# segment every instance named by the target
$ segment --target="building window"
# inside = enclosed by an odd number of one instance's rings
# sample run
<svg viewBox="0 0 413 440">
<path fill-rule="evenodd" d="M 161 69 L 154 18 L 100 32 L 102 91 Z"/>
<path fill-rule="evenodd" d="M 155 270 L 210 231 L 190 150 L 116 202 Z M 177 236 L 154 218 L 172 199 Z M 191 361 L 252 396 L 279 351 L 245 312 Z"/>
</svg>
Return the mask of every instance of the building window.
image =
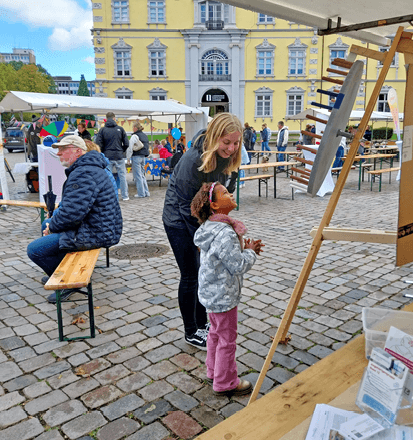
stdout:
<svg viewBox="0 0 413 440">
<path fill-rule="evenodd" d="M 271 44 L 264 38 L 264 42 L 256 47 L 257 53 L 257 76 L 273 76 L 274 68 L 274 52 L 275 46 Z"/>
<path fill-rule="evenodd" d="M 302 75 L 304 74 L 305 62 L 305 51 L 301 50 L 295 50 L 290 50 L 289 55 L 289 75 Z"/>
<path fill-rule="evenodd" d="M 113 22 L 129 22 L 129 0 L 122 0 L 120 1 L 113 1 L 112 5 L 113 17 Z"/>
<path fill-rule="evenodd" d="M 379 95 L 377 105 L 377 111 L 380 112 L 390 112 L 390 108 L 388 102 L 388 91 L 386 90 L 382 90 Z"/>
<path fill-rule="evenodd" d="M 329 66 L 337 70 L 345 70 L 345 69 L 332 65 L 332 63 L 335 58 L 339 58 L 346 59 L 347 51 L 349 47 L 349 45 L 343 43 L 340 37 L 338 37 L 335 43 L 329 45 L 330 53 L 330 59 Z"/>
<path fill-rule="evenodd" d="M 214 49 L 206 52 L 202 57 L 201 62 L 201 66 L 199 80 L 202 81 L 230 81 L 231 77 L 229 71 L 229 62 L 227 54 L 223 51 Z"/>
<path fill-rule="evenodd" d="M 272 110 L 273 90 L 263 87 L 255 91 L 255 117 L 258 118 L 258 117 L 267 118 L 269 117 L 272 118 Z"/>
<path fill-rule="evenodd" d="M 199 3 L 199 22 L 205 24 L 208 29 L 213 30 L 218 30 L 223 29 L 224 25 L 229 23 L 230 19 L 229 5 L 225 4 L 215 1 L 203 1 Z"/>
<path fill-rule="evenodd" d="M 287 108 L 286 112 L 287 116 L 293 116 L 303 111 L 304 107 L 304 90 L 299 87 L 295 86 L 287 91 Z"/>
<path fill-rule="evenodd" d="M 397 52 L 396 52 L 393 58 L 391 65 L 391 67 L 396 67 L 397 65 L 397 61 L 396 56 L 397 58 Z M 385 53 L 389 51 L 389 48 L 387 47 L 381 47 L 379 48 L 380 52 Z M 380 61 L 378 61 L 378 65 L 379 67 L 383 66 L 383 63 Z"/>
<path fill-rule="evenodd" d="M 119 76 L 130 76 L 131 56 L 130 52 L 128 51 L 115 51 L 116 67 L 116 75 Z"/>
<path fill-rule="evenodd" d="M 123 86 L 124 87 L 119 88 L 116 90 L 115 91 L 115 97 L 118 99 L 133 99 L 133 91 Z"/>
<path fill-rule="evenodd" d="M 167 98 L 167 91 L 161 88 L 155 88 L 149 91 L 150 99 L 151 100 L 166 100 Z"/>
<path fill-rule="evenodd" d="M 275 20 L 274 21 L 274 17 L 264 14 L 259 13 L 258 16 L 258 24 L 274 24 Z"/>
<path fill-rule="evenodd" d="M 158 38 L 155 38 L 155 41 L 151 44 L 147 46 L 148 50 L 149 60 L 149 77 L 166 77 L 165 63 L 166 57 L 166 50 L 167 46 L 161 43 Z"/>
<path fill-rule="evenodd" d="M 148 7 L 149 15 L 149 22 L 152 23 L 165 23 L 165 1 L 149 1 Z"/>
</svg>

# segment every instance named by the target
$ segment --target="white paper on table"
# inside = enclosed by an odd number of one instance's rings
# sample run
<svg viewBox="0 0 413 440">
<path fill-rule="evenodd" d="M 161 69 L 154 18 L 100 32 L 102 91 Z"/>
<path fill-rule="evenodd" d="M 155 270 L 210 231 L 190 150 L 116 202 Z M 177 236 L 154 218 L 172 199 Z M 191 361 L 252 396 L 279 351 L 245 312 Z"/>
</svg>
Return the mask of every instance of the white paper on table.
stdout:
<svg viewBox="0 0 413 440">
<path fill-rule="evenodd" d="M 366 414 L 362 414 L 344 423 L 342 423 L 339 429 L 339 433 L 344 436 L 344 438 L 352 440 L 365 440 L 371 438 L 376 434 L 386 429 Z"/>
<path fill-rule="evenodd" d="M 338 431 L 342 423 L 344 423 L 354 418 L 359 416 L 359 414 L 354 412 L 340 409 L 324 404 L 317 404 L 313 414 L 309 429 L 305 440 L 330 440 L 330 431 Z"/>
<path fill-rule="evenodd" d="M 413 402 L 413 336 L 410 335 L 392 326 L 391 325 L 384 348 L 387 353 L 401 361 L 409 368 L 410 372 L 404 389 L 403 396 L 410 404 Z"/>
<path fill-rule="evenodd" d="M 362 379 L 356 402 L 357 406 L 388 429 L 395 423 L 402 398 L 403 391 L 409 371 L 407 367 L 400 361 L 394 358 L 381 348 L 375 347 L 371 354 L 370 360 Z"/>
<path fill-rule="evenodd" d="M 369 440 L 413 440 L 413 428 L 405 426 L 394 425 L 392 428 L 386 429 L 375 435 L 369 438 Z"/>
</svg>

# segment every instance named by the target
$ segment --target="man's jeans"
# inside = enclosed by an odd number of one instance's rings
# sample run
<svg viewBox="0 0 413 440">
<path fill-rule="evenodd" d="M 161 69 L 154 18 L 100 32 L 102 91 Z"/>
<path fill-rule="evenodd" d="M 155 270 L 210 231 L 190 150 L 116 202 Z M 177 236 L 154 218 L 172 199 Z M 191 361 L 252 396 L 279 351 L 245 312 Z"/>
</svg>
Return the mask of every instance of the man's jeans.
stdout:
<svg viewBox="0 0 413 440">
<path fill-rule="evenodd" d="M 137 197 L 149 197 L 150 195 L 145 175 L 145 156 L 141 155 L 137 155 L 131 157 L 132 163 L 132 167 L 133 175 L 135 182 L 137 190 Z"/>
<path fill-rule="evenodd" d="M 269 151 L 269 152 L 271 151 L 269 146 L 269 142 L 267 141 L 262 141 L 261 146 L 261 150 Z"/>
<path fill-rule="evenodd" d="M 28 257 L 50 277 L 63 259 L 67 252 L 59 250 L 59 241 L 60 233 L 54 233 L 37 239 L 30 243 L 27 248 Z"/>
<path fill-rule="evenodd" d="M 285 161 L 284 154 L 278 154 L 278 161 L 280 162 Z M 286 150 L 286 146 L 277 146 L 277 150 L 280 151 L 284 151 Z M 281 167 L 279 168 L 284 168 L 282 167 Z"/>
<path fill-rule="evenodd" d="M 126 177 L 126 168 L 124 159 L 120 159 L 122 160 L 110 160 L 111 168 L 115 167 L 120 181 L 121 196 L 124 199 L 128 198 L 128 187 Z"/>
</svg>

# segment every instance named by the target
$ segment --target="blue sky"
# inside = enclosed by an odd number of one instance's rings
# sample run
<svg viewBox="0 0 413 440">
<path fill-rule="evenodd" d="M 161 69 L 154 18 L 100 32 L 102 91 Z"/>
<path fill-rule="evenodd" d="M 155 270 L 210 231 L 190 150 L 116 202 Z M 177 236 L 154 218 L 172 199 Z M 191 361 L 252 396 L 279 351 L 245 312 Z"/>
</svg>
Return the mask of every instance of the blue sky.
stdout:
<svg viewBox="0 0 413 440">
<path fill-rule="evenodd" d="M 53 76 L 67 75 L 79 81 L 81 73 L 85 75 L 86 80 L 95 80 L 94 55 L 90 30 L 93 26 L 91 0 L 0 0 L 0 52 L 12 52 L 12 48 L 29 48 L 35 51 L 36 63 L 42 65 Z"/>
</svg>

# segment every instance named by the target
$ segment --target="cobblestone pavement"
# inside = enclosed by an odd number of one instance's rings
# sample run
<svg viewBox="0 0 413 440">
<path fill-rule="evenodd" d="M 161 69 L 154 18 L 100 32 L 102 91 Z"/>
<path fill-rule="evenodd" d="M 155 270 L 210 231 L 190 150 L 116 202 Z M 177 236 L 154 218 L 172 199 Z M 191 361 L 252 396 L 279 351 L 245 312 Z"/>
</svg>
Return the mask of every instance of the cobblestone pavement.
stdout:
<svg viewBox="0 0 413 440">
<path fill-rule="evenodd" d="M 26 254 L 26 245 L 40 235 L 39 218 L 36 209 L 10 208 L 0 214 L 0 440 L 49 440 L 68 439 L 130 440 L 191 439 L 246 406 L 249 397 L 235 398 L 215 397 L 205 381 L 205 353 L 183 342 L 183 328 L 177 301 L 178 271 L 171 251 L 159 257 L 145 259 L 117 260 L 112 255 L 110 267 L 106 269 L 103 251 L 93 275 L 96 325 L 100 331 L 95 339 L 70 343 L 58 341 L 56 307 L 45 302 L 48 293 L 39 282 L 43 274 L 29 260 Z M 410 301 L 402 296 L 410 287 L 403 281 L 411 275 L 411 265 L 395 268 L 395 246 L 360 243 L 325 242 L 322 246 L 290 329 L 292 339 L 290 345 L 277 348 L 261 392 L 266 393 L 339 348 L 362 331 L 361 310 L 363 306 L 376 306 L 398 309 Z M 283 174 L 277 177 L 278 198 L 274 200 L 271 182 L 268 199 L 257 197 L 257 181 L 249 182 L 241 192 L 241 210 L 233 215 L 247 224 L 250 237 L 263 239 L 266 245 L 264 253 L 246 276 L 239 316 L 237 359 L 239 374 L 252 381 L 256 380 L 311 243 L 310 229 L 319 223 L 329 197 L 312 199 L 302 194 L 291 200 L 291 191 Z M 396 230 L 399 185 L 385 177 L 381 194 L 367 182 L 357 191 L 357 174 L 353 170 L 330 225 L 346 227 Z M 132 177 L 128 175 L 131 201 L 121 203 L 124 220 L 124 232 L 120 244 L 168 244 L 162 227 L 161 216 L 166 184 L 159 188 L 158 182 L 149 182 L 151 198 L 135 199 Z M 65 332 L 73 336 L 88 326 L 88 318 L 79 302 L 64 304 Z M 25 188 L 22 176 L 17 176 L 16 185 L 8 181 L 12 198 L 36 200 L 38 195 L 21 193 Z M 21 154 L 7 154 L 9 161 L 21 161 Z M 79 313 L 86 320 L 85 324 L 72 324 Z"/>
</svg>

